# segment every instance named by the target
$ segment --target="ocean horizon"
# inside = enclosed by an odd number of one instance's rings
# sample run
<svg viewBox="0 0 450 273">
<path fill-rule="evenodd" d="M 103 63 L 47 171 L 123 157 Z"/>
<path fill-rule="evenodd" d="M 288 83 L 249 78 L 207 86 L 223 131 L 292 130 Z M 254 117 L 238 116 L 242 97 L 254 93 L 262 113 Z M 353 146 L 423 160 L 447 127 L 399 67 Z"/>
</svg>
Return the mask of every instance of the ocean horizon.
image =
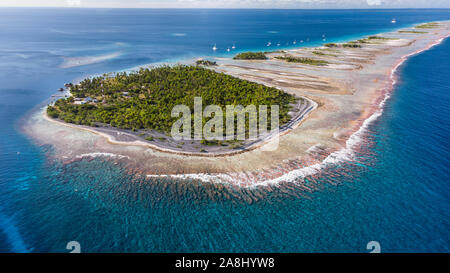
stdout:
<svg viewBox="0 0 450 273">
<path fill-rule="evenodd" d="M 103 159 L 82 160 L 67 164 L 48 160 L 52 147 L 39 145 L 21 131 L 21 123 L 40 107 L 44 106 L 63 84 L 103 73 L 132 70 L 142 66 L 192 62 L 198 58 L 224 58 L 245 51 L 290 49 L 347 41 L 411 26 L 425 22 L 450 20 L 449 9 L 356 10 L 322 10 L 102 9 L 0 8 L 0 33 L 3 41 L 0 45 L 0 120 L 2 125 L 0 131 L 0 252 L 66 252 L 67 241 L 79 241 L 86 252 L 368 252 L 366 246 L 369 241 L 379 241 L 384 252 L 449 252 L 450 198 L 448 166 L 450 102 L 449 97 L 450 43 L 447 38 L 440 44 L 407 59 L 396 72 L 397 82 L 379 117 L 367 129 L 355 160 L 327 168 L 311 179 L 323 185 L 318 190 L 305 194 L 284 184 L 269 192 L 262 187 L 251 189 L 225 189 L 227 195 L 215 194 L 223 189 L 223 185 L 165 178 L 146 179 L 129 173 L 119 165 Z"/>
</svg>

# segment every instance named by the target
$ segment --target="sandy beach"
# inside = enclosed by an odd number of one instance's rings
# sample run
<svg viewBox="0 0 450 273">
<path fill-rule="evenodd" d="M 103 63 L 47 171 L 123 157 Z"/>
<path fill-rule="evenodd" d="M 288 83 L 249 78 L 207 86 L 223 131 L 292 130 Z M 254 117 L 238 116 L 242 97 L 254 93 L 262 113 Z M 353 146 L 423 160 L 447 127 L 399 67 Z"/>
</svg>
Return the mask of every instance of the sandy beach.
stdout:
<svg viewBox="0 0 450 273">
<path fill-rule="evenodd" d="M 386 38 L 370 40 L 360 48 L 328 47 L 302 48 L 267 54 L 269 60 L 259 61 L 249 61 L 226 59 L 217 60 L 218 66 L 211 69 L 237 77 L 275 87 L 297 96 L 309 99 L 313 107 L 299 113 L 291 127 L 281 131 L 278 150 L 270 151 L 261 150 L 264 142 L 248 147 L 243 151 L 209 155 L 180 152 L 143 142 L 123 133 L 73 125 L 52 120 L 45 115 L 45 107 L 35 112 L 25 121 L 22 129 L 40 145 L 49 145 L 53 146 L 51 158 L 67 163 L 85 158 L 103 157 L 121 163 L 131 173 L 152 177 L 157 176 L 169 176 L 182 179 L 198 179 L 208 182 L 220 182 L 247 187 L 296 181 L 300 178 L 318 171 L 326 164 L 332 164 L 340 160 L 351 160 L 353 151 L 364 136 L 365 129 L 382 114 L 383 106 L 396 83 L 395 72 L 408 57 L 428 49 L 437 44 L 450 35 L 450 22 L 439 22 L 438 28 L 426 29 L 426 33 L 398 32 L 383 33 L 378 36 Z M 327 61 L 328 65 L 320 66 L 285 62 L 276 58 L 283 55 L 312 58 Z"/>
</svg>

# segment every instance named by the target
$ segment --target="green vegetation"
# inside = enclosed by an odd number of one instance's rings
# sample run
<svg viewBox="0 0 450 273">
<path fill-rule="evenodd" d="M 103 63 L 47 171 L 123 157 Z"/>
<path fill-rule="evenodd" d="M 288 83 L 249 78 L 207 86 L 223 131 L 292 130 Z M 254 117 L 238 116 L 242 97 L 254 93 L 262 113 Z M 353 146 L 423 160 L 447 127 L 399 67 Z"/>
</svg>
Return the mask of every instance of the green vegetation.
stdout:
<svg viewBox="0 0 450 273">
<path fill-rule="evenodd" d="M 373 40 L 398 40 L 398 38 L 392 38 L 377 36 L 370 36 L 366 39 Z"/>
<path fill-rule="evenodd" d="M 363 47 L 359 44 L 353 43 L 347 43 L 342 45 L 344 46 L 342 47 L 347 48 L 359 48 Z"/>
<path fill-rule="evenodd" d="M 276 50 L 272 51 L 267 51 L 263 52 L 264 54 L 277 53 L 286 53 L 286 51 L 284 50 Z"/>
<path fill-rule="evenodd" d="M 324 53 L 323 52 L 317 51 L 316 51 L 311 52 L 316 55 L 322 56 L 329 55 Z"/>
<path fill-rule="evenodd" d="M 342 45 L 345 47 L 358 47 L 358 46 L 349 46 L 352 45 L 362 44 L 379 43 L 379 41 L 394 40 L 399 40 L 396 38 L 390 38 L 378 36 L 369 36 L 369 37 L 355 41 L 351 41 L 346 44 Z"/>
<path fill-rule="evenodd" d="M 212 66 L 216 66 L 218 64 L 214 61 L 204 60 L 201 59 L 196 61 L 196 65 Z"/>
<path fill-rule="evenodd" d="M 390 38 L 378 36 L 369 36 L 368 38 L 356 40 L 357 41 L 352 41 L 342 44 L 342 47 L 347 48 L 359 48 L 363 47 L 360 45 L 363 44 L 374 43 L 375 41 L 384 40 L 397 40 L 397 38 Z M 329 43 L 324 45 L 324 46 L 330 48 L 336 48 L 340 46 L 339 44 L 331 43 Z"/>
<path fill-rule="evenodd" d="M 292 107 L 288 104 L 296 101 L 295 97 L 278 89 L 240 79 L 197 66 L 180 66 L 164 66 L 152 69 L 143 69 L 128 74 L 124 72 L 109 76 L 107 75 L 86 79 L 71 88 L 72 97 L 56 101 L 54 105 L 47 108 L 47 112 L 50 117 L 59 119 L 69 123 L 92 126 L 108 125 L 124 129 L 139 130 L 143 129 L 169 133 L 173 123 L 180 118 L 171 118 L 171 111 L 175 105 L 185 105 L 189 107 L 193 116 L 194 110 L 194 97 L 203 97 L 203 107 L 210 105 L 217 105 L 222 108 L 225 121 L 226 116 L 225 105 L 255 105 L 258 110 L 258 105 L 279 105 L 280 113 L 280 125 L 290 120 L 288 113 Z M 76 104 L 75 98 L 88 98 L 95 98 L 97 102 L 93 101 L 82 105 Z M 203 125 L 210 119 L 203 119 Z M 152 141 L 153 136 L 146 139 Z M 270 125 L 270 110 L 268 119 Z"/>
<path fill-rule="evenodd" d="M 328 62 L 323 60 L 319 60 L 308 58 L 301 57 L 285 56 L 277 56 L 276 59 L 282 60 L 288 62 L 295 63 L 299 63 L 318 66 L 323 66 L 328 64 Z"/>
<path fill-rule="evenodd" d="M 328 56 L 337 57 L 337 55 L 333 54 L 326 53 L 319 51 L 313 51 L 312 53 L 319 56 Z"/>
<path fill-rule="evenodd" d="M 338 44 L 332 43 L 328 43 L 323 46 L 327 47 L 332 48 L 334 47 L 338 47 Z"/>
<path fill-rule="evenodd" d="M 420 29 L 429 29 L 438 27 L 440 25 L 437 23 L 426 23 L 421 25 L 415 26 L 415 28 Z"/>
<path fill-rule="evenodd" d="M 267 58 L 267 56 L 262 52 L 244 52 L 246 53 L 241 53 L 236 55 L 233 59 L 238 60 L 266 60 Z"/>
<path fill-rule="evenodd" d="M 418 34 L 424 34 L 429 32 L 422 31 L 406 30 L 401 30 L 397 32 L 402 33 Z"/>
</svg>

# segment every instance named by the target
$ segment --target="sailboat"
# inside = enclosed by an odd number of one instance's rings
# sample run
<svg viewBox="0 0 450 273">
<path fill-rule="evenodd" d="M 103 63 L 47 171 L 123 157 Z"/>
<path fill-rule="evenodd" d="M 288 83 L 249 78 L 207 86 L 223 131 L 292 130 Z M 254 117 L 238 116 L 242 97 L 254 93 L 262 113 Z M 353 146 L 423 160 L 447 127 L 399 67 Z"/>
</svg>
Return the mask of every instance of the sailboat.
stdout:
<svg viewBox="0 0 450 273">
<path fill-rule="evenodd" d="M 230 48 L 227 48 L 227 52 L 230 52 Z"/>
<path fill-rule="evenodd" d="M 232 49 L 234 49 L 232 50 L 236 49 L 235 43 L 233 43 Z"/>
<path fill-rule="evenodd" d="M 215 51 L 219 48 L 216 47 L 216 44 L 215 44 L 212 49 L 214 51 Z"/>
<path fill-rule="evenodd" d="M 271 42 L 269 41 L 267 44 L 268 47 L 271 46 Z"/>
<path fill-rule="evenodd" d="M 295 45 L 297 42 L 295 39 L 293 43 Z"/>
<path fill-rule="evenodd" d="M 392 23 L 396 23 L 396 19 L 394 17 L 391 22 Z"/>
</svg>

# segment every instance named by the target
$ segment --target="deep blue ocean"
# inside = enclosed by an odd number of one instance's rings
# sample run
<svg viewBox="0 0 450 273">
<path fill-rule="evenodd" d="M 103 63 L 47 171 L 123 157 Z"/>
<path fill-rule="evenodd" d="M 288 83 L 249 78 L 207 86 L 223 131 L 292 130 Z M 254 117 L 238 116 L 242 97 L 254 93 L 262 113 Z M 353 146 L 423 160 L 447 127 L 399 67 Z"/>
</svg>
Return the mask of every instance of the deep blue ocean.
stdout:
<svg viewBox="0 0 450 273">
<path fill-rule="evenodd" d="M 224 56 L 247 50 L 266 50 L 268 41 L 272 43 L 271 49 L 293 47 L 293 41 L 305 41 L 294 46 L 312 46 L 322 44 L 324 34 L 327 42 L 340 41 L 409 26 L 421 22 L 450 19 L 450 10 L 159 10 L 119 9 L 25 9 L 1 8 L 0 13 L 0 252 L 66 252 L 67 241 L 79 241 L 83 252 L 368 252 L 365 247 L 369 241 L 379 241 L 382 252 L 449 252 L 450 248 L 450 38 L 432 49 L 409 59 L 398 71 L 399 80 L 382 116 L 371 125 L 356 162 L 344 162 L 318 177 L 324 187 L 303 197 L 294 185 L 281 185 L 271 189 L 238 189 L 191 181 L 145 180 L 128 174 L 118 166 L 104 160 L 80 161 L 68 165 L 52 164 L 46 160 L 46 153 L 52 148 L 36 146 L 20 129 L 20 122 L 40 106 L 65 83 L 95 74 L 128 69 L 142 65 L 182 60 L 204 56 Z M 65 68 L 59 67 L 68 57 L 109 56 L 95 63 Z M 229 54 L 226 49 L 234 44 L 237 48 Z M 215 54 L 211 48 L 215 45 L 219 48 Z"/>
</svg>

